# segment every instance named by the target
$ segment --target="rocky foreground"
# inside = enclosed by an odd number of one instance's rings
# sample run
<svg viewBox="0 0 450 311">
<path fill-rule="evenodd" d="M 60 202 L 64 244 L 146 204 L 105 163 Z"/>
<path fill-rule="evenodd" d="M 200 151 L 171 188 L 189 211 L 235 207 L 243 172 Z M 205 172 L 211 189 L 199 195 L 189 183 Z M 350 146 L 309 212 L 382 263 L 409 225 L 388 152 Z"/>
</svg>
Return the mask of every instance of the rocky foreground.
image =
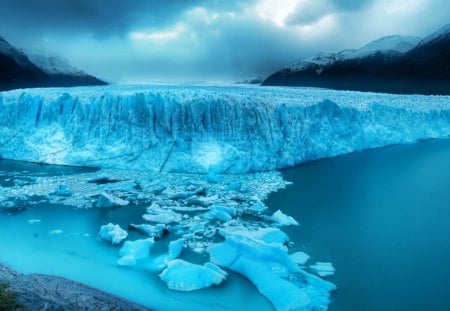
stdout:
<svg viewBox="0 0 450 311">
<path fill-rule="evenodd" d="M 8 285 L 11 292 L 17 295 L 16 300 L 19 306 L 16 310 L 86 310 L 99 311 L 103 310 L 114 311 L 124 310 L 131 311 L 144 311 L 149 310 L 143 307 L 115 296 L 85 285 L 61 277 L 38 274 L 23 275 L 0 264 L 0 282 Z"/>
</svg>

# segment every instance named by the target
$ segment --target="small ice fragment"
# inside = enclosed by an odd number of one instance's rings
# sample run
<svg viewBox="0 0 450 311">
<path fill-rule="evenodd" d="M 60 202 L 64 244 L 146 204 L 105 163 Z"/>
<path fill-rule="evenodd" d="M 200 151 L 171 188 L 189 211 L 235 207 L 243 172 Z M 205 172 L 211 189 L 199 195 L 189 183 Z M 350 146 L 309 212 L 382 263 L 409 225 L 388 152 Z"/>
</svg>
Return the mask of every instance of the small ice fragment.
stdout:
<svg viewBox="0 0 450 311">
<path fill-rule="evenodd" d="M 119 252 L 119 256 L 122 256 L 116 263 L 123 266 L 130 266 L 135 265 L 137 260 L 142 259 L 149 256 L 149 252 L 155 241 L 151 238 L 147 239 L 143 239 L 132 241 L 126 241 L 122 247 Z"/>
<path fill-rule="evenodd" d="M 240 190 L 242 185 L 241 182 L 235 181 L 237 182 L 232 182 L 225 186 L 224 189 L 226 191 L 238 191 Z"/>
<path fill-rule="evenodd" d="M 96 207 L 103 208 L 117 207 L 121 206 L 125 206 L 129 204 L 129 201 L 119 198 L 105 192 L 103 192 L 99 195 Z"/>
<path fill-rule="evenodd" d="M 289 254 L 290 259 L 295 263 L 299 265 L 305 265 L 308 260 L 310 257 L 309 255 L 304 252 L 300 251 L 294 253 L 290 255 Z"/>
<path fill-rule="evenodd" d="M 161 224 L 167 224 L 175 222 L 180 222 L 182 219 L 182 215 L 171 210 L 162 208 L 157 204 L 153 203 L 150 207 L 147 208 L 147 213 L 142 216 L 144 220 Z"/>
<path fill-rule="evenodd" d="M 60 229 L 52 229 L 54 230 L 50 230 L 49 233 L 51 235 L 55 235 L 60 234 L 64 231 Z"/>
<path fill-rule="evenodd" d="M 204 180 L 210 182 L 208 183 L 212 183 L 217 184 L 222 182 L 223 178 L 216 174 L 210 173 L 206 175 L 205 174 Z"/>
<path fill-rule="evenodd" d="M 262 212 L 266 210 L 267 209 L 267 205 L 266 207 L 265 204 L 260 201 L 256 201 L 255 203 L 251 205 L 249 209 L 252 211 L 257 212 Z"/>
<path fill-rule="evenodd" d="M 30 224 L 40 223 L 42 221 L 39 219 L 29 219 L 28 222 Z"/>
<path fill-rule="evenodd" d="M 299 225 L 298 223 L 293 217 L 286 215 L 279 210 L 277 210 L 272 216 L 272 220 L 280 226 L 286 226 L 295 225 Z"/>
<path fill-rule="evenodd" d="M 138 230 L 146 234 L 150 237 L 153 237 L 160 238 L 169 232 L 169 227 L 165 224 L 158 224 L 154 226 L 153 225 L 143 224 L 137 225 L 133 224 L 129 224 L 129 228 Z"/>
<path fill-rule="evenodd" d="M 106 225 L 101 226 L 100 231 L 98 235 L 101 238 L 106 241 L 110 241 L 113 244 L 120 244 L 123 240 L 127 238 L 128 234 L 125 230 L 122 229 L 119 225 L 115 225 L 111 223 L 109 223 Z"/>
<path fill-rule="evenodd" d="M 316 264 L 314 265 L 308 266 L 313 270 L 321 277 L 325 277 L 333 275 L 335 273 L 335 269 L 332 265 L 331 263 L 325 262 L 316 262 Z"/>
<path fill-rule="evenodd" d="M 69 191 L 67 185 L 63 184 L 60 184 L 51 194 L 59 196 L 71 196 L 72 194 L 73 193 Z"/>
<path fill-rule="evenodd" d="M 227 273 L 214 264 L 208 262 L 202 265 L 193 264 L 179 259 L 178 259 L 168 262 L 167 267 L 160 275 L 160 277 L 167 285 L 169 289 L 188 292 L 220 284 L 226 279 Z"/>
</svg>

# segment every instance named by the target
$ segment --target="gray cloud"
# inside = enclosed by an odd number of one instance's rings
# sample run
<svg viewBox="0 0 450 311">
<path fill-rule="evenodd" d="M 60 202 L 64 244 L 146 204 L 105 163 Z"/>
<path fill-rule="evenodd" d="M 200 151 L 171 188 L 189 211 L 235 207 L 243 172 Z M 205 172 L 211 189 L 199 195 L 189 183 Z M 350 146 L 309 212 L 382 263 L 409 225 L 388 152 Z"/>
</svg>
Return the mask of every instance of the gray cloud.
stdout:
<svg viewBox="0 0 450 311">
<path fill-rule="evenodd" d="M 46 32 L 88 33 L 97 36 L 116 36 L 124 34 L 137 25 L 142 25 L 152 28 L 162 27 L 172 24 L 185 10 L 199 6 L 224 10 L 231 10 L 240 8 L 245 1 L 241 0 L 216 0 L 212 1 L 204 0 L 172 0 L 168 1 L 158 0 L 110 0 L 1 0 L 0 5 L 0 24 L 5 28 L 18 28 L 18 31 L 25 32 L 32 34 Z"/>
<path fill-rule="evenodd" d="M 281 12 L 264 12 L 263 17 L 254 4 L 265 0 L 128 0 L 0 0 L 0 35 L 20 47 L 32 52 L 41 51 L 60 55 L 70 60 L 75 66 L 112 82 L 186 80 L 239 80 L 257 75 L 266 75 L 284 66 L 321 51 L 335 51 L 346 48 L 356 48 L 381 36 L 395 33 L 424 36 L 450 20 L 450 9 L 448 0 L 410 1 L 407 7 L 399 0 L 299 0 L 296 9 L 285 18 L 285 26 L 269 18 L 285 14 L 289 9 L 283 10 L 284 0 L 273 0 L 274 7 Z M 327 14 L 332 17 L 325 23 L 315 23 Z M 170 34 L 166 39 L 155 39 L 155 35 Z M 142 38 L 133 38 L 133 32 L 142 34 Z"/>
<path fill-rule="evenodd" d="M 308 25 L 316 22 L 327 15 L 361 10 L 369 6 L 374 3 L 374 0 L 300 0 L 297 4 L 293 12 L 286 17 L 285 23 L 289 25 Z"/>
</svg>

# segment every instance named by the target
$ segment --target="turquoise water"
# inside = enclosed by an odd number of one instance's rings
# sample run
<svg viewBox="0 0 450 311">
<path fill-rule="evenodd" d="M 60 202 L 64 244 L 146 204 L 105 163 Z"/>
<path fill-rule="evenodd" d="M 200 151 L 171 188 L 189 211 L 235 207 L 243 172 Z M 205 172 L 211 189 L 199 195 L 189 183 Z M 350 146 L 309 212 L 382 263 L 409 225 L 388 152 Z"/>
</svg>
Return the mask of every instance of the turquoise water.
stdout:
<svg viewBox="0 0 450 311">
<path fill-rule="evenodd" d="M 328 279 L 339 287 L 332 296 L 331 310 L 449 310 L 450 258 L 450 140 L 435 140 L 415 144 L 382 148 L 313 162 L 283 171 L 284 178 L 295 183 L 285 189 L 271 195 L 266 202 L 274 212 L 278 208 L 300 221 L 300 226 L 284 228 L 294 243 L 291 251 L 302 250 L 311 255 L 310 264 L 316 261 L 331 261 L 338 272 Z M 1 243 L 0 261 L 24 273 L 45 273 L 65 276 L 129 299 L 158 310 L 236 310 L 274 310 L 269 302 L 244 278 L 231 272 L 226 285 L 190 293 L 181 293 L 168 290 L 156 274 L 139 268 L 127 269 L 116 265 L 118 246 L 112 246 L 95 238 L 100 226 L 109 222 L 117 223 L 126 228 L 129 223 L 140 222 L 146 206 L 131 205 L 115 209 L 78 209 L 61 205 L 45 203 L 45 198 L 35 197 L 28 202 L 19 202 L 20 210 L 0 213 Z M 79 168 L 47 166 L 0 160 L 0 185 L 4 187 L 32 183 L 35 176 L 61 176 L 93 171 Z M 188 260 L 207 261 L 207 255 L 195 255 L 187 250 L 182 256 Z M 130 239 L 143 238 L 139 233 L 130 232 Z M 28 220 L 41 220 L 31 224 Z"/>
<path fill-rule="evenodd" d="M 107 209 L 101 208 L 79 209 L 67 206 L 49 203 L 44 196 L 35 196 L 25 200 L 15 200 L 16 206 L 12 208 L 0 208 L 0 244 L 3 248 L 0 252 L 0 262 L 23 273 L 40 273 L 63 276 L 120 296 L 156 310 L 170 311 L 175 310 L 237 310 L 244 304 L 250 309 L 267 311 L 274 310 L 270 303 L 265 299 L 249 281 L 237 274 L 230 273 L 225 285 L 189 293 L 170 291 L 158 276 L 158 272 L 150 272 L 142 266 L 130 268 L 121 267 L 116 264 L 120 247 L 96 239 L 100 226 L 110 222 L 117 224 L 126 229 L 129 223 L 143 223 L 142 218 L 147 206 L 129 205 L 124 207 Z M 0 160 L 0 190 L 19 184 L 24 185 L 32 184 L 35 177 L 53 176 L 62 178 L 71 174 L 88 173 L 95 170 L 81 168 L 41 165 L 12 161 Z M 202 263 L 208 261 L 208 254 L 199 255 L 185 249 L 181 257 L 189 261 Z M 157 256 L 167 250 L 166 245 L 174 237 L 170 236 L 158 242 L 160 246 L 153 249 L 151 255 Z M 134 231 L 129 231 L 129 240 L 146 238 L 146 236 Z"/>
<path fill-rule="evenodd" d="M 338 272 L 328 279 L 337 285 L 338 291 L 333 295 L 330 310 L 450 310 L 450 140 L 434 140 L 408 145 L 387 147 L 309 163 L 283 172 L 284 178 L 295 183 L 286 189 L 272 195 L 267 203 L 273 208 L 281 208 L 301 222 L 301 229 L 289 228 L 285 231 L 296 243 L 295 247 L 311 255 L 311 262 L 317 260 L 331 261 Z"/>
</svg>

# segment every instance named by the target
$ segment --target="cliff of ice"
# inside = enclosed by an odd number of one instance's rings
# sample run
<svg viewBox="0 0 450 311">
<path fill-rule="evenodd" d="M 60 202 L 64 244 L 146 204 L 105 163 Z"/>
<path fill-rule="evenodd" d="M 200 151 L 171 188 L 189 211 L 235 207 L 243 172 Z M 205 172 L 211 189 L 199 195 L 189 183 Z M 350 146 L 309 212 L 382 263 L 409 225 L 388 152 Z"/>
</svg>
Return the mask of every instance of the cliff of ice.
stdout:
<svg viewBox="0 0 450 311">
<path fill-rule="evenodd" d="M 94 87 L 16 90 L 0 93 L 0 158 L 59 164 L 139 169 L 157 171 L 202 173 L 206 172 L 241 173 L 283 168 L 311 160 L 343 154 L 359 150 L 432 138 L 447 137 L 450 133 L 450 96 L 395 95 L 311 89 L 258 87 L 226 87 L 138 86 L 110 87 Z"/>
</svg>

